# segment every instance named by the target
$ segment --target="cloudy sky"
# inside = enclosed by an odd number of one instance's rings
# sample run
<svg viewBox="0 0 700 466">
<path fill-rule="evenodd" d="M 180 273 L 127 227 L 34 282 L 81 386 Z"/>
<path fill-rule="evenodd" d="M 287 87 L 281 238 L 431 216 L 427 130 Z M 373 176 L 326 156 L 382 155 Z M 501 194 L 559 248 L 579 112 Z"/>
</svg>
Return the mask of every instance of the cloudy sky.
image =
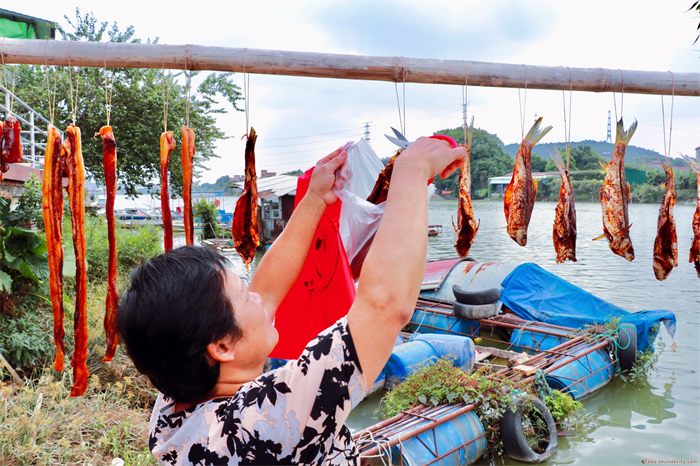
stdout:
<svg viewBox="0 0 700 466">
<path fill-rule="evenodd" d="M 74 18 L 76 6 L 83 12 L 92 11 L 100 21 L 116 21 L 122 29 L 133 24 L 140 39 L 159 37 L 160 43 L 244 47 L 262 49 L 480 61 L 521 64 L 700 73 L 700 41 L 694 45 L 698 16 L 688 11 L 692 0 L 618 1 L 362 2 L 310 2 L 98 1 L 81 2 L 18 0 L 0 1 L 1 8 L 65 24 L 64 15 Z M 256 167 L 279 172 L 306 168 L 344 142 L 361 137 L 368 122 L 371 144 L 380 158 L 390 155 L 393 147 L 382 135 L 400 124 L 394 83 L 260 75 L 250 76 L 249 120 L 259 134 Z M 460 127 L 462 120 L 462 86 L 405 84 L 406 134 L 411 139 L 442 129 Z M 512 89 L 468 87 L 468 114 L 475 117 L 475 125 L 499 136 L 505 144 L 521 141 L 518 90 Z M 615 115 L 613 94 L 573 92 L 571 138 L 601 140 L 606 137 L 608 111 Z M 640 124 L 631 144 L 664 153 L 661 96 L 625 94 L 623 115 L 628 124 L 635 118 Z M 245 116 L 240 112 L 220 117 L 219 124 L 233 138 L 220 142 L 217 152 L 221 159 L 210 162 L 201 182 L 212 182 L 222 175 L 243 174 L 243 143 L 239 137 L 245 133 Z M 700 143 L 700 99 L 696 97 L 675 97 L 671 152 L 691 154 Z M 527 90 L 525 120 L 530 123 L 536 114 L 555 127 L 543 141 L 564 141 L 562 91 Z M 668 142 L 671 97 L 665 97 L 665 123 Z M 233 78 L 242 88 L 242 74 Z M 617 110 L 620 114 L 620 97 L 617 93 Z"/>
</svg>

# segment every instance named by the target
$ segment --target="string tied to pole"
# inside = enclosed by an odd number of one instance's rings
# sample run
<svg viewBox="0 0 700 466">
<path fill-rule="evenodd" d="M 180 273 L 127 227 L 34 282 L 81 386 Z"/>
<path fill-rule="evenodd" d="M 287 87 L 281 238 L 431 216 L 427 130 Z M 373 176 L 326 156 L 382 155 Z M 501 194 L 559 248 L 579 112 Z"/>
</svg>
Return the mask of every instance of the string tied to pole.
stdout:
<svg viewBox="0 0 700 466">
<path fill-rule="evenodd" d="M 467 92 L 468 86 L 468 70 L 467 63 L 465 60 L 464 64 L 465 68 L 465 84 L 463 90 L 463 122 L 464 140 L 464 144 L 467 145 L 467 126 L 468 128 L 467 122 L 468 96 Z"/>
<path fill-rule="evenodd" d="M 162 62 L 162 71 L 163 81 L 162 85 L 163 89 L 163 105 L 164 119 L 163 117 L 164 125 L 164 132 L 167 132 L 168 115 L 169 107 L 170 78 L 171 74 L 170 68 L 168 71 L 168 75 L 166 79 L 165 71 L 164 58 L 165 45 L 163 45 L 161 56 Z"/>
<path fill-rule="evenodd" d="M 573 81 L 573 77 L 571 68 L 567 66 L 570 76 L 569 102 L 568 119 L 568 129 L 567 126 L 567 115 L 566 102 L 565 95 L 566 91 L 562 91 L 563 102 L 564 122 L 565 144 L 565 148 L 567 159 L 567 170 L 569 170 L 570 162 L 571 133 L 571 115 L 572 101 Z"/>
<path fill-rule="evenodd" d="M 675 88 L 675 77 L 673 72 L 669 71 L 672 77 L 673 82 L 672 83 L 671 108 L 669 127 L 668 146 L 666 143 L 665 117 L 664 102 L 664 95 L 661 96 L 662 112 L 662 119 L 664 139 L 664 154 L 667 160 L 670 160 L 671 148 L 672 122 L 673 118 L 673 111 Z"/>
<path fill-rule="evenodd" d="M 249 85 L 250 74 L 246 72 L 246 60 L 247 46 L 243 51 L 243 77 L 244 99 L 244 109 L 246 125 L 246 132 L 244 138 L 248 136 L 249 132 L 249 104 L 250 98 L 249 94 L 250 90 L 250 83 Z"/>
<path fill-rule="evenodd" d="M 108 85 L 107 76 L 107 71 L 106 54 L 107 46 L 109 42 L 105 42 L 103 54 L 104 66 L 103 76 L 104 80 L 105 90 L 105 100 L 106 122 L 107 126 L 111 125 L 110 124 L 111 113 L 112 107 L 112 101 L 114 76 L 115 72 L 113 67 L 111 75 L 111 80 Z"/>
<path fill-rule="evenodd" d="M 520 118 L 521 126 L 521 139 L 524 139 L 525 134 L 524 132 L 525 124 L 526 104 L 526 100 L 528 80 L 528 71 L 527 67 L 524 63 L 523 65 L 525 72 L 525 83 L 522 101 L 521 105 L 521 96 L 520 89 L 518 89 L 519 109 Z"/>
<path fill-rule="evenodd" d="M 621 87 L 621 99 L 620 114 L 620 118 L 624 117 L 623 116 L 624 94 L 625 83 L 624 74 L 623 70 L 619 69 L 618 70 L 621 75 L 622 86 Z M 615 117 L 616 121 L 618 121 L 616 101 L 616 95 L 614 91 L 613 93 L 614 105 L 615 113 Z"/>
<path fill-rule="evenodd" d="M 77 112 L 76 108 L 78 103 L 79 77 L 79 69 L 76 75 L 76 81 L 75 94 L 73 91 L 72 68 L 71 64 L 70 41 L 68 47 L 68 68 L 69 76 L 70 96 L 71 110 L 72 124 L 75 125 Z"/>
<path fill-rule="evenodd" d="M 49 117 L 50 123 L 53 127 L 54 122 L 55 110 L 56 87 L 57 81 L 57 77 L 58 73 L 54 65 L 54 82 L 53 99 L 52 95 L 49 76 L 50 72 L 48 63 L 47 52 L 46 48 L 49 41 L 46 40 L 44 50 L 47 91 L 49 112 Z"/>
<path fill-rule="evenodd" d="M 0 44 L 0 54 L 2 62 L 2 78 L 4 78 L 4 85 L 6 92 L 9 91 L 7 75 L 7 68 L 5 64 L 5 56 L 4 51 L 5 37 Z M 8 116 L 12 115 L 13 113 L 14 93 L 15 89 L 16 69 L 13 73 L 12 85 L 12 89 L 10 93 L 9 105 L 8 112 Z"/>
<path fill-rule="evenodd" d="M 402 134 L 406 135 L 406 131 L 405 102 L 406 101 L 405 94 L 405 85 L 406 77 L 405 62 L 405 58 L 401 56 L 402 62 L 401 68 L 402 82 L 403 108 L 403 114 L 401 107 L 401 102 L 399 98 L 398 88 L 398 84 L 395 80 L 395 87 L 397 102 L 397 106 L 399 117 L 399 125 L 402 131 Z"/>
</svg>

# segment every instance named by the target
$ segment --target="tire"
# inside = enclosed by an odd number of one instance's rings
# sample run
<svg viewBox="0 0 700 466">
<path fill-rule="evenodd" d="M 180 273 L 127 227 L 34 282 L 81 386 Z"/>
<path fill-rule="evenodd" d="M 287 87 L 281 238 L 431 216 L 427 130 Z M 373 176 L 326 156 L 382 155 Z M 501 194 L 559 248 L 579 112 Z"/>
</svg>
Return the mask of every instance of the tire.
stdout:
<svg viewBox="0 0 700 466">
<path fill-rule="evenodd" d="M 500 302 L 482 305 L 470 305 L 453 302 L 453 313 L 459 317 L 473 320 L 490 318 L 500 313 L 502 303 Z"/>
<path fill-rule="evenodd" d="M 493 304 L 501 298 L 501 293 L 497 288 L 493 288 L 481 291 L 467 291 L 457 285 L 453 285 L 453 292 L 456 302 L 463 304 L 472 305 Z"/>
<path fill-rule="evenodd" d="M 514 402 L 516 409 L 515 413 L 508 407 L 499 422 L 500 426 L 501 437 L 504 447 L 504 452 L 512 459 L 520 462 L 533 464 L 543 462 L 556 453 L 558 446 L 557 430 L 555 422 L 550 412 L 538 398 L 528 397 L 529 403 L 539 412 L 546 423 L 549 437 L 547 447 L 543 453 L 539 453 L 535 451 L 529 446 L 523 430 L 523 399 L 519 398 Z"/>
<path fill-rule="evenodd" d="M 636 362 L 637 358 L 637 339 L 636 326 L 629 324 L 623 324 L 618 328 L 617 335 L 617 357 L 621 372 L 627 372 L 632 369 Z"/>
</svg>

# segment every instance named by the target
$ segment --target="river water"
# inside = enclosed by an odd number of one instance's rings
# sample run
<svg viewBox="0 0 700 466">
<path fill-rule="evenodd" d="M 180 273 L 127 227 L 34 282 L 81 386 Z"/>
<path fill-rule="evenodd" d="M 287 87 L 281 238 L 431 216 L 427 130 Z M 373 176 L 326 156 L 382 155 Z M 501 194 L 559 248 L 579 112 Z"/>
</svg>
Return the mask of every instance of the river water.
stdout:
<svg viewBox="0 0 700 466">
<path fill-rule="evenodd" d="M 678 464 L 697 464 L 700 458 L 700 281 L 688 259 L 692 233 L 691 226 L 695 205 L 677 205 L 674 210 L 678 229 L 679 265 L 663 283 L 656 280 L 651 266 L 658 210 L 658 205 L 633 204 L 628 208 L 632 225 L 630 232 L 637 258 L 631 263 L 613 254 L 604 240 L 590 241 L 602 233 L 601 209 L 598 203 L 580 203 L 576 204 L 578 224 L 577 262 L 556 265 L 552 238 L 552 228 L 556 203 L 536 202 L 529 229 L 527 246 L 521 247 L 509 238 L 505 229 L 505 220 L 501 202 L 478 201 L 474 203 L 475 215 L 482 222 L 469 255 L 479 261 L 498 262 L 532 262 L 582 288 L 628 311 L 666 309 L 674 312 L 677 318 L 676 351 L 672 351 L 672 340 L 662 327 L 656 346 L 661 353 L 657 366 L 643 382 L 635 384 L 626 383 L 618 378 L 582 403 L 595 422 L 592 427 L 571 437 L 559 437 L 559 452 L 545 464 L 618 465 L 661 464 L 674 461 Z M 439 236 L 428 239 L 428 261 L 456 257 L 451 219 L 457 210 L 457 201 L 432 201 L 429 208 L 429 224 L 442 224 L 443 230 Z M 377 423 L 371 416 L 377 400 L 375 396 L 359 405 L 348 420 L 352 429 Z M 260 258 L 259 253 L 250 271 L 246 271 L 236 253 L 229 255 L 235 271 L 242 277 L 250 278 Z M 178 236 L 175 245 L 184 244 L 184 237 Z M 505 464 L 520 464 L 506 459 Z M 666 346 L 661 352 L 659 340 Z M 483 459 L 476 464 L 489 464 Z"/>
</svg>

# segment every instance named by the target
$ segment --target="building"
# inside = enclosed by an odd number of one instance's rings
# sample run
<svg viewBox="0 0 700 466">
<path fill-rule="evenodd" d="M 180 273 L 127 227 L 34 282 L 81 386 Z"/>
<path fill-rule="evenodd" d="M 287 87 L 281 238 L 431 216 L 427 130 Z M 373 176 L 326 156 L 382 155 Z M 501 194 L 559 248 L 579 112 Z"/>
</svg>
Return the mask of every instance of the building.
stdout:
<svg viewBox="0 0 700 466">
<path fill-rule="evenodd" d="M 259 211 L 258 216 L 261 227 L 260 230 L 260 237 L 261 243 L 270 243 L 274 241 L 284 229 L 293 212 L 295 200 L 298 177 L 287 175 L 281 175 L 277 176 L 269 176 L 258 179 L 257 185 L 259 200 Z"/>
<path fill-rule="evenodd" d="M 489 184 L 490 194 L 504 194 L 507 187 L 510 183 L 512 179 L 512 173 L 510 173 L 505 175 L 497 177 L 494 177 L 489 180 Z M 556 172 L 533 172 L 532 175 L 534 180 L 539 180 L 551 177 L 559 177 L 560 175 L 558 171 Z"/>
<path fill-rule="evenodd" d="M 276 176 L 276 172 L 267 172 L 269 171 L 262 169 L 264 170 L 261 170 L 260 178 L 263 178 L 272 177 Z"/>
<path fill-rule="evenodd" d="M 663 171 L 663 166 L 662 162 L 658 161 L 654 161 L 646 164 L 646 170 L 656 170 Z M 687 166 L 672 167 L 674 171 L 679 171 L 677 170 L 686 171 L 690 169 L 690 167 L 686 165 Z"/>
</svg>

